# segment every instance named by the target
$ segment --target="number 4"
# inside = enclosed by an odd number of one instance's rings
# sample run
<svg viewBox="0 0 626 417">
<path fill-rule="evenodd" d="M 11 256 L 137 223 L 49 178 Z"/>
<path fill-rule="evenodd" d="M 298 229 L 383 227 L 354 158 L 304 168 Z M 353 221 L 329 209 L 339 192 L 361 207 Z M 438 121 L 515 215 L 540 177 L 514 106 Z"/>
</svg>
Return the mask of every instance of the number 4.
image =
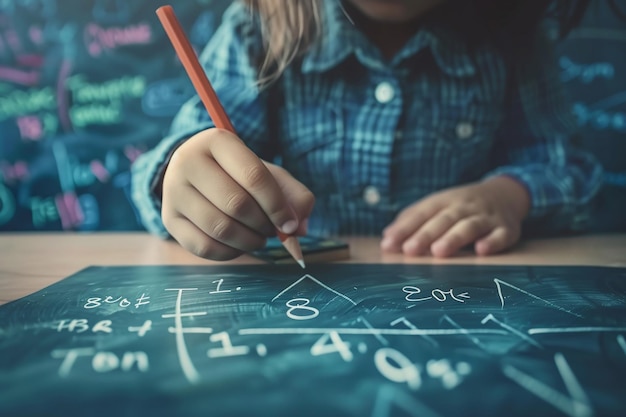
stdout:
<svg viewBox="0 0 626 417">
<path fill-rule="evenodd" d="M 350 344 L 342 340 L 337 331 L 331 331 L 331 332 L 323 334 L 315 343 L 311 348 L 311 355 L 316 356 L 337 352 L 346 362 L 350 362 L 353 358 L 353 354 L 350 350 Z M 330 337 L 330 345 L 328 342 Z"/>
</svg>

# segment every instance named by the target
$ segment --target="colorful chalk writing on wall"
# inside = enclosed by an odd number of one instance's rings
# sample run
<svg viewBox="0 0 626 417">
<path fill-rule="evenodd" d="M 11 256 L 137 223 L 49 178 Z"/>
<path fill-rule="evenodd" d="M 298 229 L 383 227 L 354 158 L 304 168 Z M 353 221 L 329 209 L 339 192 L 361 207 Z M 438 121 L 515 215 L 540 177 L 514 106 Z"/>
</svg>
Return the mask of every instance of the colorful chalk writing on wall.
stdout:
<svg viewBox="0 0 626 417">
<path fill-rule="evenodd" d="M 73 0 L 61 2 L 50 0 L 0 0 L 0 230 L 132 230 L 142 228 L 130 201 L 130 167 L 136 158 L 156 143 L 166 134 L 170 121 L 182 103 L 193 94 L 193 89 L 168 42 L 153 11 L 162 4 L 154 0 Z M 195 0 L 175 5 L 177 14 L 189 32 L 195 48 L 202 48 L 214 31 L 229 1 Z"/>
<path fill-rule="evenodd" d="M 611 2 L 607 0 L 593 0 L 590 5 L 579 27 L 574 30 L 565 41 L 557 45 L 558 61 L 561 73 L 561 79 L 573 103 L 573 113 L 580 129 L 583 146 L 593 152 L 605 168 L 605 185 L 599 195 L 592 220 L 592 230 L 601 232 L 626 231 L 626 219 L 623 214 L 626 210 L 626 53 L 626 8 L 622 2 Z"/>
</svg>

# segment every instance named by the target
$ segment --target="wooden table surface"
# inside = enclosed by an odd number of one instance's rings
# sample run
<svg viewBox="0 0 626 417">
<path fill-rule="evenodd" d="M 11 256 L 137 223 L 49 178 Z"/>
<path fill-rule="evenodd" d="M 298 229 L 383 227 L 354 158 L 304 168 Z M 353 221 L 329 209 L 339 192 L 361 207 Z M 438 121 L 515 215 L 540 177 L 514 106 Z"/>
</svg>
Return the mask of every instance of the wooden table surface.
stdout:
<svg viewBox="0 0 626 417">
<path fill-rule="evenodd" d="M 93 265 L 207 265 L 217 263 L 199 258 L 185 251 L 176 242 L 163 240 L 145 233 L 0 233 L 0 304 L 28 295 L 86 267 Z M 381 253 L 378 238 L 363 238 L 357 237 L 341 238 L 349 243 L 351 256 L 346 262 L 361 263 L 479 264 L 540 265 L 585 265 L 626 267 L 626 234 L 608 234 L 532 240 L 524 241 L 507 253 L 486 257 L 477 257 L 468 251 L 450 259 L 435 259 L 431 257 L 406 257 L 402 255 Z M 230 263 L 261 263 L 254 258 L 243 256 Z"/>
</svg>

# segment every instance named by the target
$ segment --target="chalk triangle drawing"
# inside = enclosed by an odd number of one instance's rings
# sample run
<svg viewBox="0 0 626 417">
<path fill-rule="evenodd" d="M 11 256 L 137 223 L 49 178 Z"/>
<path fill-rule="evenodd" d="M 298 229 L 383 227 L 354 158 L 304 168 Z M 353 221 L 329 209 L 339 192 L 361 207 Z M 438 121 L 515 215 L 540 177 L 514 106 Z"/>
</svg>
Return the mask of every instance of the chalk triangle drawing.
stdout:
<svg viewBox="0 0 626 417">
<path fill-rule="evenodd" d="M 314 283 L 336 295 L 344 299 L 350 303 L 355 306 L 357 305 L 352 299 L 341 293 L 328 286 L 309 274 L 306 274 L 303 276 L 276 295 L 272 300 L 272 302 L 279 298 L 284 294 L 297 286 L 307 280 L 309 280 Z"/>
<path fill-rule="evenodd" d="M 498 294 L 501 304 L 501 309 L 505 309 L 505 302 L 506 298 L 503 293 L 502 287 L 505 286 L 510 288 L 535 300 L 539 301 L 552 308 L 577 317 L 583 318 L 583 316 L 573 311 L 560 306 L 514 285 L 500 279 L 494 277 L 493 282 L 495 283 Z"/>
</svg>

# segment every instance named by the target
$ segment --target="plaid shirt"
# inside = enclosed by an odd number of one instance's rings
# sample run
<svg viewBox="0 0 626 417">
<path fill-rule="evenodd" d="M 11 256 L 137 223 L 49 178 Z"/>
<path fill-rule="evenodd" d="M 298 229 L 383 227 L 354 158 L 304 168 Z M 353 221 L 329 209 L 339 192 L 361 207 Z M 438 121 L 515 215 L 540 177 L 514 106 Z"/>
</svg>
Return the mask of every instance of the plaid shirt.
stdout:
<svg viewBox="0 0 626 417">
<path fill-rule="evenodd" d="M 586 206 L 600 185 L 602 172 L 591 157 L 570 147 L 570 112 L 561 99 L 559 81 L 550 56 L 535 57 L 543 63 L 540 76 L 527 76 L 524 63 L 510 70 L 503 57 L 492 46 L 471 47 L 440 25 L 427 22 L 391 60 L 387 60 L 343 14 L 335 0 L 325 1 L 325 39 L 289 67 L 277 83 L 266 89 L 258 89 L 256 65 L 262 52 L 261 40 L 247 10 L 236 2 L 225 16 L 222 25 L 200 57 L 202 63 L 240 137 L 264 160 L 277 160 L 316 195 L 316 205 L 308 227 L 313 234 L 377 234 L 395 218 L 399 211 L 435 191 L 497 175 L 507 175 L 524 184 L 531 196 L 532 206 L 528 221 L 542 221 L 557 229 L 580 229 L 586 220 Z M 153 187 L 174 148 L 192 135 L 213 125 L 198 97 L 185 104 L 173 123 L 171 133 L 158 146 L 138 159 L 133 167 L 133 197 L 148 231 L 166 236 L 160 217 L 160 201 L 154 196 Z"/>
</svg>

